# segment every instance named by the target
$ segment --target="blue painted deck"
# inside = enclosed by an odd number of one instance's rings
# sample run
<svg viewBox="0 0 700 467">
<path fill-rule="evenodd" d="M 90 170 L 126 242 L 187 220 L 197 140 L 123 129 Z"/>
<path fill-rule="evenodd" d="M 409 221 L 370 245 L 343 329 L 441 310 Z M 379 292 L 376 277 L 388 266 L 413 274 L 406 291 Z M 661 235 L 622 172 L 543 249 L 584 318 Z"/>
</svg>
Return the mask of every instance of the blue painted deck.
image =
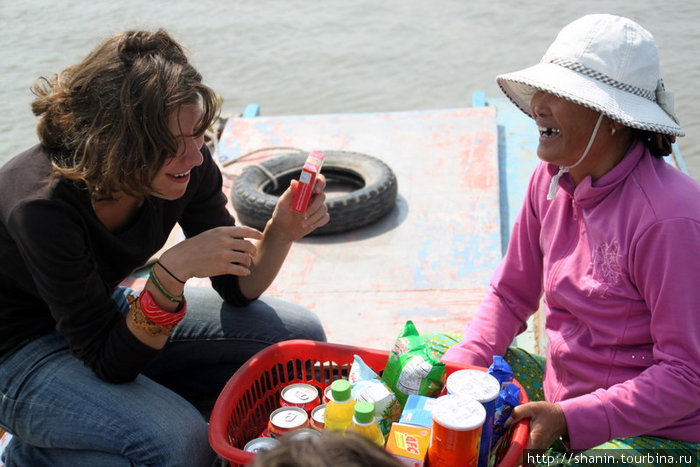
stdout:
<svg viewBox="0 0 700 467">
<path fill-rule="evenodd" d="M 420 332 L 461 332 L 476 310 L 486 290 L 491 275 L 506 248 L 511 228 L 521 205 L 532 170 L 537 163 L 536 151 L 538 135 L 534 123 L 505 98 L 488 99 L 481 93 L 475 93 L 471 107 L 403 112 L 275 116 L 261 116 L 259 107 L 250 105 L 242 116 L 227 120 L 217 151 L 225 174 L 233 179 L 245 166 L 288 152 L 272 148 L 296 148 L 302 150 L 344 150 L 364 153 L 383 159 L 397 174 L 399 191 L 395 209 L 382 220 L 358 230 L 330 236 L 305 238 L 297 242 L 268 293 L 308 307 L 322 318 L 330 341 L 388 350 L 407 319 L 413 320 Z M 516 344 L 542 354 L 546 344 L 542 314 L 533 315 L 526 332 L 517 337 Z M 668 162 L 685 171 L 682 155 L 676 146 Z M 126 282 L 138 287 L 145 277 L 136 277 Z M 255 153 L 235 163 L 230 162 L 251 152 Z M 234 182 L 227 178 L 227 193 Z"/>
<path fill-rule="evenodd" d="M 395 208 L 385 219 L 359 230 L 326 237 L 311 237 L 297 242 L 269 293 L 308 307 L 322 318 L 330 341 L 388 350 L 407 319 L 413 320 L 420 332 L 462 332 L 484 296 L 490 277 L 507 246 L 509 235 L 523 200 L 532 170 L 539 161 L 536 155 L 538 134 L 535 123 L 504 97 L 491 99 L 478 92 L 472 96 L 472 107 L 405 112 L 284 116 L 261 117 L 258 105 L 249 106 L 243 116 L 228 120 L 218 147 L 220 160 L 229 176 L 239 173 L 245 166 L 285 152 L 277 150 L 261 151 L 239 163 L 227 164 L 245 154 L 267 148 L 285 147 L 305 150 L 346 150 L 369 154 L 384 160 L 398 176 L 399 194 Z M 515 340 L 517 345 L 543 355 L 546 347 L 543 313 L 536 313 L 529 321 L 528 329 Z M 674 144 L 674 153 L 667 161 L 687 173 L 680 150 Z"/>
<path fill-rule="evenodd" d="M 394 170 L 398 179 L 399 193 L 395 209 L 385 218 L 370 226 L 354 231 L 330 236 L 305 238 L 295 244 L 280 274 L 268 293 L 304 305 L 317 313 L 324 323 L 330 341 L 383 349 L 389 349 L 406 320 L 413 320 L 420 332 L 443 331 L 460 333 L 477 308 L 488 286 L 488 281 L 502 254 L 516 209 L 508 207 L 519 205 L 532 168 L 536 162 L 532 146 L 536 141 L 520 140 L 526 132 L 536 136 L 532 122 L 504 100 L 483 101 L 484 105 L 467 108 L 378 113 L 255 117 L 257 109 L 227 122 L 218 149 L 222 164 L 254 151 L 266 148 L 289 147 L 304 150 L 344 150 L 364 153 L 380 158 Z M 242 161 L 225 166 L 225 172 L 235 176 L 247 165 L 278 155 L 285 151 L 272 150 L 258 152 Z"/>
</svg>

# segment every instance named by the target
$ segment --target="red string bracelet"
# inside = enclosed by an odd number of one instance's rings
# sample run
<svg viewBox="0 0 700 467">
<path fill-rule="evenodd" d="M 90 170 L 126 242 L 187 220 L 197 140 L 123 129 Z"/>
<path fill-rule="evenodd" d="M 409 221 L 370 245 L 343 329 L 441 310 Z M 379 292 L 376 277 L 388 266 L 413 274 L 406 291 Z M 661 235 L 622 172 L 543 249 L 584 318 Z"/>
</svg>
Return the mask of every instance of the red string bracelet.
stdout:
<svg viewBox="0 0 700 467">
<path fill-rule="evenodd" d="M 180 322 L 184 318 L 186 311 L 186 300 L 184 300 L 176 312 L 169 312 L 162 309 L 155 301 L 150 291 L 144 289 L 139 296 L 139 303 L 142 310 L 147 319 L 155 324 L 163 326 L 173 326 Z"/>
</svg>

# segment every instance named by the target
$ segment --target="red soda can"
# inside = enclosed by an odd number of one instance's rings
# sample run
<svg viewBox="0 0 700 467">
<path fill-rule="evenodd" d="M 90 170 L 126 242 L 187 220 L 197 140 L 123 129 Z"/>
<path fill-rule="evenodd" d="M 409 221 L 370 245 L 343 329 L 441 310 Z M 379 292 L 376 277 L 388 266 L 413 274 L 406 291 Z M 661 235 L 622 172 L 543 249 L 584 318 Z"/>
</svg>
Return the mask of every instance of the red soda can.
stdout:
<svg viewBox="0 0 700 467">
<path fill-rule="evenodd" d="M 298 407 L 303 409 L 308 413 L 309 413 L 320 404 L 319 397 L 319 391 L 315 386 L 303 383 L 296 383 L 285 387 L 282 389 L 280 399 L 280 406 L 285 407 Z"/>
<path fill-rule="evenodd" d="M 313 409 L 310 415 L 310 424 L 311 428 L 315 429 L 320 432 L 324 431 L 325 425 L 325 419 L 324 419 L 326 404 L 321 404 Z"/>
<path fill-rule="evenodd" d="M 332 400 L 331 385 L 328 385 L 324 391 L 323 393 L 323 397 L 322 401 L 325 405 L 329 400 Z"/>
<path fill-rule="evenodd" d="M 273 411 L 269 416 L 268 429 L 270 437 L 277 438 L 296 430 L 309 427 L 309 415 L 304 409 L 297 407 L 282 407 Z"/>
</svg>

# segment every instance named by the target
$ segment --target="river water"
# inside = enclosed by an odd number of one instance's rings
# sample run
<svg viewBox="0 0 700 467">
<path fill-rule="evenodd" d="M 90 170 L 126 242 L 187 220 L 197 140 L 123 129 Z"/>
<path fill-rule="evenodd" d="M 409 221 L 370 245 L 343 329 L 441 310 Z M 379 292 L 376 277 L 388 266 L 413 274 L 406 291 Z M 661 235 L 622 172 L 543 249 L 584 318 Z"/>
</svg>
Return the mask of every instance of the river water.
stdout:
<svg viewBox="0 0 700 467">
<path fill-rule="evenodd" d="M 700 67 L 698 61 L 700 2 L 693 0 L 577 0 L 550 2 L 523 0 L 434 0 L 429 2 L 414 0 L 210 0 L 188 1 L 160 0 L 74 0 L 70 2 L 0 0 L 0 49 L 2 104 L 0 115 L 0 165 L 36 141 L 29 88 L 36 76 L 53 74 L 83 58 L 104 36 L 126 29 L 164 27 L 185 45 L 208 83 L 224 98 L 224 113 L 240 113 L 248 103 L 259 103 L 264 115 L 397 111 L 470 106 L 472 92 L 483 91 L 489 96 L 501 96 L 494 78 L 499 73 L 516 70 L 536 63 L 563 25 L 584 14 L 604 12 L 629 16 L 654 33 L 660 50 L 662 73 L 666 86 L 676 94 L 676 110 L 687 135 L 678 142 L 691 176 L 700 181 Z"/>
</svg>

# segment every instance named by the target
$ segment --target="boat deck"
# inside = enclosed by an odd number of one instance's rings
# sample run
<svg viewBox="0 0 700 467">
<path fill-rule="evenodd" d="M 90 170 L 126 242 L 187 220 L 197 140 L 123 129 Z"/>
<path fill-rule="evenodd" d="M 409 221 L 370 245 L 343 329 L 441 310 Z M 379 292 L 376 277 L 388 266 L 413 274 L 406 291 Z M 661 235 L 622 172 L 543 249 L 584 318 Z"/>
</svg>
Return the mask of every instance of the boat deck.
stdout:
<svg viewBox="0 0 700 467">
<path fill-rule="evenodd" d="M 389 165 L 398 178 L 398 195 L 395 208 L 384 218 L 368 226 L 339 234 L 306 237 L 295 244 L 268 294 L 302 305 L 317 313 L 324 324 L 329 341 L 389 350 L 406 320 L 412 320 L 420 332 L 461 332 L 476 310 L 486 290 L 491 275 L 501 257 L 514 216 L 521 201 L 532 168 L 536 162 L 534 144 L 525 135 L 535 135 L 533 123 L 502 98 L 487 102 L 477 93 L 472 107 L 421 111 L 290 116 L 242 116 L 228 119 L 220 138 L 217 156 L 227 177 L 226 192 L 244 167 L 286 152 L 275 148 L 295 148 L 305 151 L 318 150 L 353 151 L 377 157 Z M 517 344 L 536 351 L 541 350 L 537 322 L 530 327 Z"/>
</svg>

